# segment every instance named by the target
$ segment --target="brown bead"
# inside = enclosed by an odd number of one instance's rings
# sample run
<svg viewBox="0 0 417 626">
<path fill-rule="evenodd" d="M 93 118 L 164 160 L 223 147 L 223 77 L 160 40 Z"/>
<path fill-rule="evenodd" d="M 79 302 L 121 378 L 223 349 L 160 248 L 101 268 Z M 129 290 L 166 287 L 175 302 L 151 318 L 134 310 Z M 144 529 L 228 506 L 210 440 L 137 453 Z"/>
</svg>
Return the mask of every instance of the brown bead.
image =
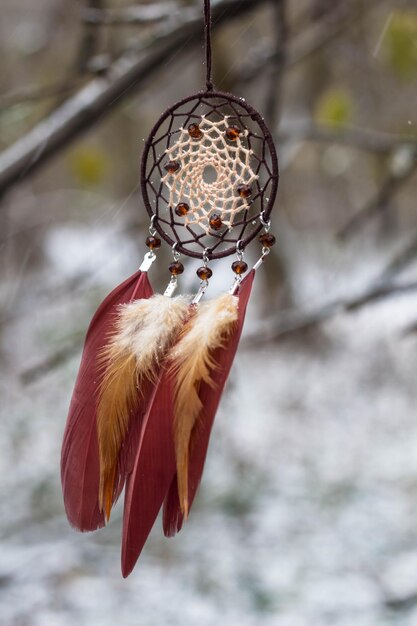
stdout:
<svg viewBox="0 0 417 626">
<path fill-rule="evenodd" d="M 147 247 L 151 250 L 158 249 L 160 248 L 161 244 L 161 240 L 159 237 L 153 236 L 148 236 L 145 242 Z"/>
<path fill-rule="evenodd" d="M 242 184 L 237 187 L 237 193 L 243 198 L 249 198 L 252 194 L 252 190 L 250 186 L 245 184 Z"/>
<path fill-rule="evenodd" d="M 276 242 L 276 239 L 274 235 L 268 232 L 260 235 L 259 240 L 263 247 L 267 248 L 271 248 Z"/>
<path fill-rule="evenodd" d="M 168 173 L 173 174 L 177 172 L 180 168 L 181 167 L 179 162 L 177 161 L 168 161 L 164 166 L 164 168 Z"/>
<path fill-rule="evenodd" d="M 241 275 L 245 273 L 248 269 L 248 265 L 245 261 L 241 260 L 236 260 L 238 261 L 233 262 L 231 267 L 233 272 L 238 275 Z"/>
<path fill-rule="evenodd" d="M 210 227 L 214 230 L 220 230 L 223 225 L 220 215 L 219 215 L 215 213 L 213 214 L 212 214 L 209 220 Z"/>
<path fill-rule="evenodd" d="M 189 212 L 190 208 L 188 204 L 183 202 L 178 204 L 177 205 L 175 208 L 175 213 L 179 216 L 184 216 Z"/>
<path fill-rule="evenodd" d="M 175 262 L 174 262 L 169 265 L 169 269 L 170 273 L 174 276 L 178 276 L 184 272 L 184 266 L 181 262 L 177 261 Z"/>
<path fill-rule="evenodd" d="M 210 279 L 213 273 L 211 269 L 206 266 L 202 266 L 197 269 L 196 273 L 198 277 L 202 280 L 206 281 Z"/>
<path fill-rule="evenodd" d="M 239 136 L 241 132 L 240 128 L 235 125 L 231 125 L 226 129 L 225 133 L 227 138 L 231 141 L 236 141 Z"/>
<path fill-rule="evenodd" d="M 200 128 L 198 124 L 194 123 L 193 123 L 188 126 L 188 132 L 191 138 L 196 139 L 201 139 L 203 137 L 203 133 Z"/>
</svg>

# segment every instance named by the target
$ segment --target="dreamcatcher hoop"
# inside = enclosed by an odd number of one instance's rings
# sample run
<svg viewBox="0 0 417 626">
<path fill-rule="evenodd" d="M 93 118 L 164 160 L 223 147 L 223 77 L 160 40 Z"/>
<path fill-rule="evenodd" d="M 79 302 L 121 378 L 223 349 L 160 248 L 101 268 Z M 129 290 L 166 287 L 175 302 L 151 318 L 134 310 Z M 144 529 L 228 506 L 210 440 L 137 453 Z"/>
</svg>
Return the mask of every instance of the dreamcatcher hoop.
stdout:
<svg viewBox="0 0 417 626">
<path fill-rule="evenodd" d="M 155 229 L 166 242 L 180 253 L 190 257 L 214 259 L 223 258 L 236 253 L 236 245 L 244 249 L 260 232 L 269 219 L 277 193 L 279 177 L 278 158 L 272 137 L 261 115 L 243 99 L 228 93 L 208 89 L 180 100 L 165 111 L 153 127 L 144 146 L 141 167 L 141 185 L 143 201 Z M 187 141 L 174 142 L 177 137 L 187 135 L 187 125 L 203 125 L 208 122 L 213 126 L 226 125 L 239 130 L 238 145 L 216 135 L 221 146 L 214 150 L 214 129 L 209 130 L 207 141 L 190 137 Z M 193 220 L 178 218 L 172 200 L 188 205 L 189 195 L 195 197 L 191 209 L 197 213 L 199 209 L 195 204 L 200 202 L 200 216 L 194 220 L 198 227 L 193 227 Z M 214 167 L 217 176 L 224 184 L 204 183 L 202 170 L 205 165 Z M 217 230 L 208 228 L 207 224 L 211 215 L 219 216 L 223 217 L 222 228 Z M 176 153 L 178 171 L 171 174 L 165 170 Z M 253 184 L 253 189 L 247 190 L 250 197 L 239 199 L 239 186 L 247 186 Z M 188 190 L 182 199 L 178 193 L 179 188 Z M 205 222 L 205 228 L 198 229 L 199 222 Z M 232 203 L 235 209 L 227 209 Z M 200 167 L 195 167 L 198 160 Z"/>
</svg>

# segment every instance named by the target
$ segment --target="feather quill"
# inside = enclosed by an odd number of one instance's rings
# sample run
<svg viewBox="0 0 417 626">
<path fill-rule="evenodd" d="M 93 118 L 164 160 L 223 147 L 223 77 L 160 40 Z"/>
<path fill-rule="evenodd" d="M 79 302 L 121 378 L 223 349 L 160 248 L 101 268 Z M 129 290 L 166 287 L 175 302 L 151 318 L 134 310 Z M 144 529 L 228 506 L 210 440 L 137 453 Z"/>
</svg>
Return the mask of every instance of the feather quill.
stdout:
<svg viewBox="0 0 417 626">
<path fill-rule="evenodd" d="M 174 436 L 176 459 L 178 490 L 181 512 L 187 518 L 189 505 L 188 492 L 188 467 L 191 436 L 203 409 L 203 403 L 200 396 L 200 387 L 203 382 L 212 388 L 216 386 L 211 374 L 218 367 L 214 356 L 215 350 L 223 349 L 235 329 L 238 319 L 238 297 L 230 294 L 225 294 L 214 300 L 200 304 L 185 326 L 178 342 L 172 352 L 170 367 L 175 382 L 174 405 Z"/>
<path fill-rule="evenodd" d="M 66 513 L 70 524 L 80 531 L 91 531 L 103 526 L 105 522 L 103 513 L 100 509 L 98 501 L 99 483 L 99 457 L 96 420 L 96 409 L 98 393 L 99 368 L 97 355 L 107 343 L 109 334 L 113 332 L 116 318 L 117 306 L 136 297 L 147 298 L 153 294 L 146 273 L 139 270 L 125 281 L 119 285 L 106 297 L 97 310 L 88 328 L 78 375 L 72 397 L 63 439 L 61 454 L 61 477 L 63 496 Z M 125 480 L 125 472 L 131 465 L 127 451 L 123 466 L 116 470 L 116 478 L 118 490 L 114 497 L 118 496 Z M 130 446 L 126 446 L 126 450 L 130 452 Z"/>
<path fill-rule="evenodd" d="M 120 307 L 115 332 L 100 356 L 104 372 L 100 385 L 97 413 L 97 423 L 100 463 L 99 505 L 105 511 L 106 519 L 109 519 L 113 498 L 115 477 L 120 450 L 129 428 L 131 417 L 147 399 L 143 391 L 147 383 L 155 383 L 161 361 L 177 337 L 188 310 L 188 300 L 181 296 L 172 299 L 161 295 L 155 295 L 149 299 L 138 300 Z"/>
<path fill-rule="evenodd" d="M 213 360 L 218 364 L 211 374 L 211 380 L 215 386 L 214 390 L 211 384 L 201 383 L 199 390 L 200 400 L 204 408 L 192 433 L 189 449 L 188 488 L 189 509 L 191 507 L 200 483 L 206 457 L 211 431 L 220 400 L 235 357 L 244 323 L 246 311 L 250 296 L 255 273 L 251 271 L 243 280 L 238 293 L 239 303 L 237 324 L 225 343 L 223 347 L 217 349 L 213 356 Z M 177 532 L 181 530 L 184 518 L 181 508 L 178 494 L 177 475 L 175 475 L 172 481 L 164 503 L 163 522 L 165 536 L 173 536 Z"/>
</svg>

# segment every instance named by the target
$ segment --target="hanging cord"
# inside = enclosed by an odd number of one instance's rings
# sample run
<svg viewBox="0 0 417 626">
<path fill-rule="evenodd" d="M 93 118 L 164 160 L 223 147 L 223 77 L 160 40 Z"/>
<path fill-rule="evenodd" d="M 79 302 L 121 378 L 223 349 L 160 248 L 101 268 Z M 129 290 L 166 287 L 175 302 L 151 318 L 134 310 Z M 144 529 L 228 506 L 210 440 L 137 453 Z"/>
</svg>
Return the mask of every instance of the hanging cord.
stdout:
<svg viewBox="0 0 417 626">
<path fill-rule="evenodd" d="M 213 90 L 212 73 L 212 60 L 211 37 L 211 11 L 210 0 L 204 0 L 204 10 L 205 32 L 205 41 L 206 63 L 206 87 L 208 91 Z"/>
</svg>

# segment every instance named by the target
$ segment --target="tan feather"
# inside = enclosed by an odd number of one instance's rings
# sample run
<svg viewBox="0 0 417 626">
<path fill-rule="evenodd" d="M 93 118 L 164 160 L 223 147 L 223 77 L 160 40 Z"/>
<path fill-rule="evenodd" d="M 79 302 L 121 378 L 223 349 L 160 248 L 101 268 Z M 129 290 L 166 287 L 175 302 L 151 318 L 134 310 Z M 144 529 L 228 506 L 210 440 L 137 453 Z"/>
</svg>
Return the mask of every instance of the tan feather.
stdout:
<svg viewBox="0 0 417 626">
<path fill-rule="evenodd" d="M 191 435 L 203 408 L 199 395 L 199 388 L 202 381 L 214 387 L 211 374 L 217 365 L 212 355 L 216 349 L 223 347 L 227 338 L 233 330 L 238 320 L 238 298 L 228 293 L 214 300 L 201 304 L 196 310 L 184 327 L 179 340 L 172 351 L 170 367 L 175 377 L 174 436 L 176 457 L 178 490 L 180 506 L 185 518 L 188 514 L 188 469 L 189 451 Z"/>
<path fill-rule="evenodd" d="M 139 406 L 143 385 L 147 381 L 155 381 L 158 374 L 158 366 L 168 350 L 177 338 L 188 311 L 188 300 L 181 296 L 173 299 L 160 295 L 156 295 L 151 298 L 136 301 L 120 307 L 115 333 L 99 357 L 103 365 L 104 373 L 100 384 L 97 411 L 97 425 L 100 465 L 99 505 L 101 510 L 105 510 L 106 519 L 109 519 L 113 498 L 115 474 L 120 449 L 128 430 L 131 415 Z"/>
</svg>

